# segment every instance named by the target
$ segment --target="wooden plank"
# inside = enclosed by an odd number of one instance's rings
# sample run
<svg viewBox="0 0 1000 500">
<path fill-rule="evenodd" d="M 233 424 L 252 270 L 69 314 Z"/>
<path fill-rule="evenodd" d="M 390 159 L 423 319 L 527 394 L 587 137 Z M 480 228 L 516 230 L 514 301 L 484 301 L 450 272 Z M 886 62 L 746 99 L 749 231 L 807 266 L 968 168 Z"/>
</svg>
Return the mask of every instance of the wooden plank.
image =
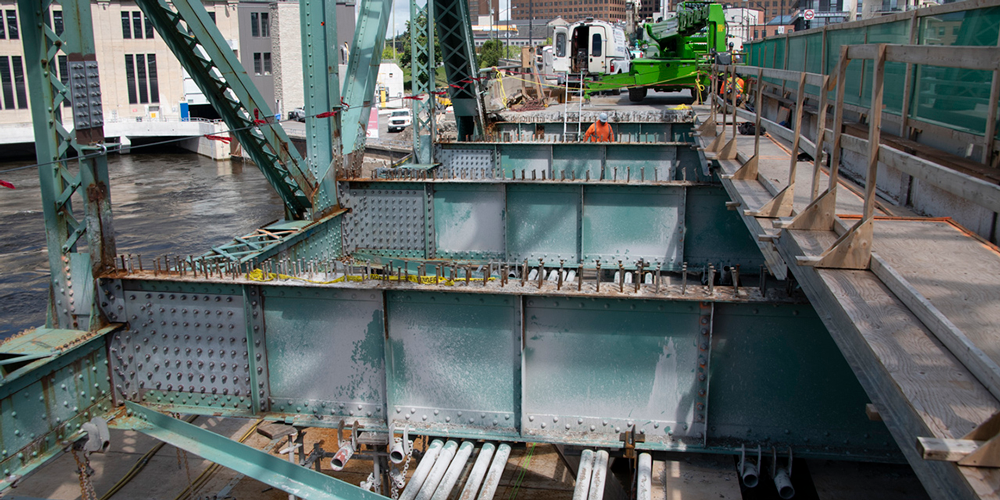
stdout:
<svg viewBox="0 0 1000 500">
<path fill-rule="evenodd" d="M 977 70 L 996 70 L 1000 65 L 1000 53 L 995 46 L 967 46 L 959 47 L 940 45 L 910 45 L 884 44 L 886 48 L 886 60 L 895 62 Z M 850 59 L 861 59 L 872 60 L 878 57 L 878 47 L 883 44 L 850 45 L 848 52 Z"/>
<path fill-rule="evenodd" d="M 873 258 L 872 270 L 994 396 L 1000 399 L 1000 340 L 995 335 L 1000 329 L 1000 283 L 1000 254 L 947 223 L 939 221 L 883 221 L 877 221 L 874 248 L 879 258 Z"/>
<path fill-rule="evenodd" d="M 917 442 L 917 447 L 922 456 L 926 460 L 932 460 L 953 462 L 957 462 L 977 450 L 985 442 L 960 439 L 946 439 L 918 437 Z"/>
<path fill-rule="evenodd" d="M 1000 473 L 994 470 L 960 467 L 948 462 L 925 461 L 913 445 L 917 437 L 958 438 L 988 418 L 1000 407 L 1000 403 L 944 348 L 871 272 L 804 268 L 792 265 L 791 269 L 869 396 L 876 403 L 889 429 L 915 472 L 932 498 L 997 498 Z M 835 233 L 816 231 L 786 231 L 776 247 L 786 263 L 797 255 L 817 253 L 833 242 Z"/>
</svg>

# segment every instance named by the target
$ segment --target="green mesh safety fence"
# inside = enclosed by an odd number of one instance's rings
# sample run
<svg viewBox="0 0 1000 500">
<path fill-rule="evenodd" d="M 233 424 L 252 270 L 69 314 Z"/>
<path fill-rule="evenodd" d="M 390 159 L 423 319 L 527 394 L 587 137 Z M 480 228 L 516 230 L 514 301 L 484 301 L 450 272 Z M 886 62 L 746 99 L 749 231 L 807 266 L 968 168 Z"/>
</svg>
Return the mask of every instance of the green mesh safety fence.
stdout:
<svg viewBox="0 0 1000 500">
<path fill-rule="evenodd" d="M 903 104 L 907 68 L 905 63 L 887 62 L 885 70 L 884 95 L 885 112 L 900 115 L 905 111 L 913 119 L 981 136 L 986 131 L 992 72 L 921 65 L 912 66 L 910 102 Z M 835 77 L 841 46 L 870 43 L 910 44 L 911 38 L 909 18 L 876 24 L 848 23 L 856 26 L 833 29 L 824 32 L 820 29 L 804 34 L 778 36 L 752 42 L 747 46 L 751 65 L 831 75 Z M 997 46 L 1000 33 L 1000 7 L 989 7 L 932 15 L 918 15 L 916 43 L 923 45 L 973 46 Z M 845 86 L 845 102 L 862 107 L 870 107 L 874 61 L 854 61 L 848 65 Z M 820 89 L 807 85 L 806 94 L 818 95 Z M 781 80 L 765 78 L 769 82 L 781 85 Z M 832 99 L 836 96 L 832 91 L 828 97 Z"/>
</svg>

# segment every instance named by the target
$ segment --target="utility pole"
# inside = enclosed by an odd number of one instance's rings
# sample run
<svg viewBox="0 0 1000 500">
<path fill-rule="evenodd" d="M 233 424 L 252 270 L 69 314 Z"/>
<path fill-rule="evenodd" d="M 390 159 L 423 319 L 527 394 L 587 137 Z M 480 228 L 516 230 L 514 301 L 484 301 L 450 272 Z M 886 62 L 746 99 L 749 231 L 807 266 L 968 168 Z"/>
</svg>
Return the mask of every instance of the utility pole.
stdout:
<svg viewBox="0 0 1000 500">
<path fill-rule="evenodd" d="M 532 35 L 533 27 L 533 0 L 528 0 L 529 10 L 529 48 L 533 48 L 533 33 Z"/>
</svg>

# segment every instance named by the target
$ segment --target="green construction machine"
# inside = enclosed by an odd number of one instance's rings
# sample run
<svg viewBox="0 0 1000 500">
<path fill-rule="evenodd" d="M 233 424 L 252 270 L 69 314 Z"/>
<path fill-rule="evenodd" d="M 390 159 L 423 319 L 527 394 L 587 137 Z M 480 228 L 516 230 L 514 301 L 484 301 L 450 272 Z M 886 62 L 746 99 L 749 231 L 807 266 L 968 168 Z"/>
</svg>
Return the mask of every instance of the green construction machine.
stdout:
<svg viewBox="0 0 1000 500">
<path fill-rule="evenodd" d="M 645 57 L 632 60 L 629 72 L 615 75 L 599 75 L 587 83 L 587 94 L 628 88 L 630 102 L 641 102 L 646 96 L 648 89 L 663 91 L 675 91 L 683 89 L 691 89 L 694 96 L 696 91 L 703 98 L 710 81 L 710 65 L 715 54 L 727 51 L 726 42 L 726 26 L 722 4 L 711 2 L 686 1 L 679 4 L 675 16 L 657 23 L 647 23 L 644 27 Z"/>
</svg>

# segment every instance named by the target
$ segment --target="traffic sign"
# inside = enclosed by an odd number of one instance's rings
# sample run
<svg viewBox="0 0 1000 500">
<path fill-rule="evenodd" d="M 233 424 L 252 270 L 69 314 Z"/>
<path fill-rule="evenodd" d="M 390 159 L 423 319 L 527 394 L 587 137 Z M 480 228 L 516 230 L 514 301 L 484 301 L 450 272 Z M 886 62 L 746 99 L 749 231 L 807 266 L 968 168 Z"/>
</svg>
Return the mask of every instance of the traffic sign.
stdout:
<svg viewBox="0 0 1000 500">
<path fill-rule="evenodd" d="M 815 10 L 811 9 L 808 9 L 804 11 L 804 15 L 803 16 L 805 20 L 811 20 L 815 18 Z"/>
</svg>

